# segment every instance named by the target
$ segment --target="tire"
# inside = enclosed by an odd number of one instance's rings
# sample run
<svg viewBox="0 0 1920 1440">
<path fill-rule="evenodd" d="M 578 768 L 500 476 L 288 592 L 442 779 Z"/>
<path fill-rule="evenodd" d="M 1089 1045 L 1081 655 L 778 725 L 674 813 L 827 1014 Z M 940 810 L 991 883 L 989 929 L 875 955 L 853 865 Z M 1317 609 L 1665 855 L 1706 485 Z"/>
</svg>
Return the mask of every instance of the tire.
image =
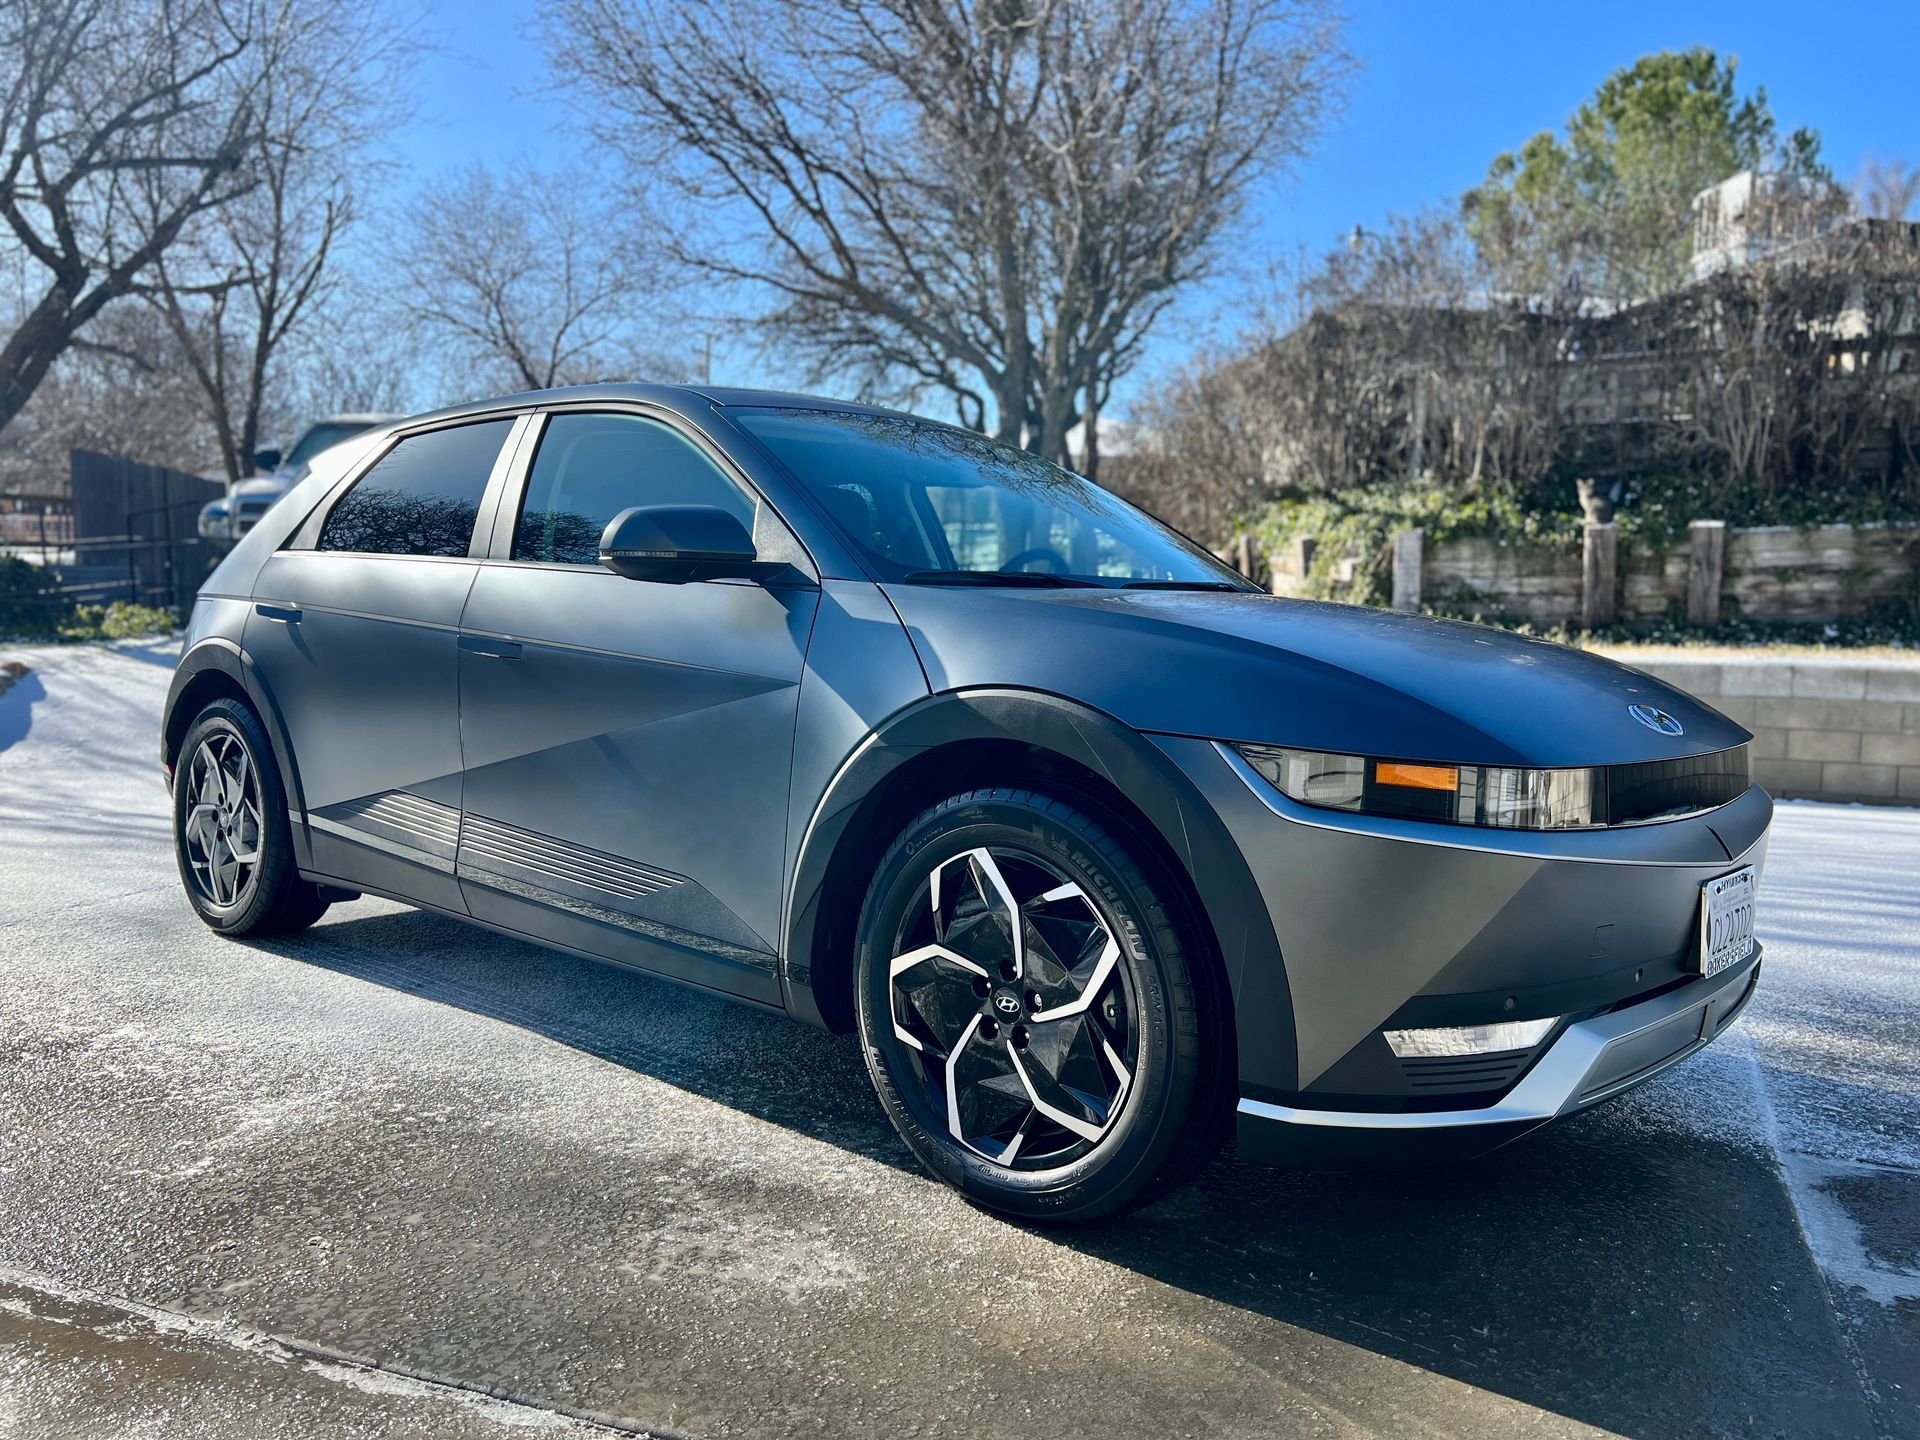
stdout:
<svg viewBox="0 0 1920 1440">
<path fill-rule="evenodd" d="M 894 1127 L 925 1166 L 981 1206 L 1025 1221 L 1065 1223 L 1097 1220 L 1148 1202 L 1199 1171 L 1224 1136 L 1231 1058 L 1223 1010 L 1180 887 L 1155 862 L 1153 850 L 1118 817 L 1093 818 L 1093 806 L 1020 789 L 982 789 L 949 798 L 914 819 L 881 860 L 860 917 L 856 958 L 857 1017 L 869 1072 Z M 1006 916 L 1022 915 L 1018 956 Z"/>
<path fill-rule="evenodd" d="M 188 899 L 203 922 L 216 932 L 233 937 L 294 933 L 315 923 L 329 906 L 318 887 L 300 878 L 294 857 L 284 789 L 265 733 L 255 713 L 237 699 L 215 699 L 195 717 L 178 752 L 174 782 L 173 829 L 177 864 Z"/>
</svg>

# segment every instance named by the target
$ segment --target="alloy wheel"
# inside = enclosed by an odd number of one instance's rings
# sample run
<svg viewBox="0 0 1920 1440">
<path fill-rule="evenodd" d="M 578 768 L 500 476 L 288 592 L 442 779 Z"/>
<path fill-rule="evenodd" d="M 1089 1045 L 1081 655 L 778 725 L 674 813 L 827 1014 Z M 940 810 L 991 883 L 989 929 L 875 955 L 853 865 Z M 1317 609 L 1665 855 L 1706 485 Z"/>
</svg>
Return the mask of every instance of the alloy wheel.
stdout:
<svg viewBox="0 0 1920 1440">
<path fill-rule="evenodd" d="M 238 735 L 223 729 L 208 735 L 196 748 L 181 783 L 187 786 L 188 805 L 182 824 L 184 849 L 193 883 L 203 900 L 222 911 L 236 907 L 247 892 L 260 862 L 262 833 L 262 812 L 258 773 Z"/>
<path fill-rule="evenodd" d="M 984 1159 L 1015 1169 L 1039 1171 L 1071 1163 L 1096 1147 L 1118 1121 L 1139 1068 L 1140 1031 L 1134 982 L 1112 924 L 1077 883 L 1035 854 L 999 847 L 979 847 L 944 860 L 929 872 L 899 926 L 889 964 L 888 991 L 893 1034 L 916 1063 L 925 1097 L 955 1140 Z"/>
</svg>

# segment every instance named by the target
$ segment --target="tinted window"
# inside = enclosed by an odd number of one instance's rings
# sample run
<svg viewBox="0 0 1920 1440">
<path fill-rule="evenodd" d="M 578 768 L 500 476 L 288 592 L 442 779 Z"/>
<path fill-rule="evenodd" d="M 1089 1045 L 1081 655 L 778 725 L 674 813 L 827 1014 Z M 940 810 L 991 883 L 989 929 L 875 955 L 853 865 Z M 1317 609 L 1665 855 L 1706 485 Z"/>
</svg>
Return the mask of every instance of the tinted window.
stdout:
<svg viewBox="0 0 1920 1440">
<path fill-rule="evenodd" d="M 378 554 L 467 556 L 479 507 L 494 462 L 514 421 L 501 419 L 416 435 L 402 440 L 369 470 L 334 507 L 323 528 L 316 548 Z"/>
<path fill-rule="evenodd" d="M 539 443 L 516 528 L 512 558 L 542 563 L 597 564 L 599 540 L 608 522 L 622 511 L 637 505 L 694 504 L 716 506 L 736 515 L 751 532 L 755 518 L 755 503 L 694 444 L 663 423 L 632 415 L 577 413 L 550 416 Z"/>
<path fill-rule="evenodd" d="M 1246 583 L 1193 544 L 1093 483 L 1020 449 L 977 434 L 897 415 L 807 410 L 746 408 L 730 412 L 812 493 L 885 579 L 939 581 L 952 577 L 1042 574 L 1089 584 L 1186 584 L 1244 589 Z"/>
</svg>

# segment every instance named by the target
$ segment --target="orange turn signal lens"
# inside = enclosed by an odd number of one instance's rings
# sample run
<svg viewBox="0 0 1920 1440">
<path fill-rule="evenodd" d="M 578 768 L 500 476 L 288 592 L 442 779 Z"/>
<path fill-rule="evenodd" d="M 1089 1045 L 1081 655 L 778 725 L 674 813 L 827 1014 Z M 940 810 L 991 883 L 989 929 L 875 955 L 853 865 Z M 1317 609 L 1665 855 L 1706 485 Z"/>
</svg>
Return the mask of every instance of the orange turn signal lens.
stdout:
<svg viewBox="0 0 1920 1440">
<path fill-rule="evenodd" d="M 1382 761 L 1376 762 L 1374 779 L 1377 784 L 1399 786 L 1410 788 L 1452 792 L 1458 788 L 1458 768 L 1449 766 L 1419 765 Z"/>
</svg>

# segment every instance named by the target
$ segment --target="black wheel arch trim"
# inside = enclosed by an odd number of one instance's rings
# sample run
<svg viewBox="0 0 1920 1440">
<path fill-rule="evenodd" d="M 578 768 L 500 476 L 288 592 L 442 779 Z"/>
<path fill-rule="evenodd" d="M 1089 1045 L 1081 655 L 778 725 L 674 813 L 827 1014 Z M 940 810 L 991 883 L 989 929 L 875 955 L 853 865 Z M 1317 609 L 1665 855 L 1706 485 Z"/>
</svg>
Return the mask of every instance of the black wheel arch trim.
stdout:
<svg viewBox="0 0 1920 1440">
<path fill-rule="evenodd" d="M 1240 1055 L 1259 1053 L 1264 1076 L 1297 1070 L 1291 1000 L 1278 943 L 1257 884 L 1227 829 L 1195 785 L 1150 738 L 1095 708 L 1046 692 L 1001 687 L 937 693 L 916 701 L 880 724 L 844 761 L 815 806 L 798 846 L 785 913 L 781 968 L 782 997 L 789 1013 L 818 1026 L 831 1027 L 814 988 L 822 906 L 835 854 L 892 776 L 909 762 L 930 751 L 971 741 L 1007 741 L 1059 756 L 1103 778 L 1149 822 L 1193 889 L 1225 972 Z"/>
<path fill-rule="evenodd" d="M 264 727 L 281 780 L 290 818 L 297 862 L 303 867 L 310 862 L 306 825 L 306 810 L 297 767 L 280 710 L 249 654 L 236 642 L 223 636 L 210 636 L 200 640 L 183 654 L 169 687 L 162 714 L 160 742 L 163 766 L 174 763 L 171 740 L 178 717 L 183 732 L 192 716 L 177 714 L 182 698 L 201 687 L 197 683 L 211 670 L 238 686 Z"/>
</svg>

